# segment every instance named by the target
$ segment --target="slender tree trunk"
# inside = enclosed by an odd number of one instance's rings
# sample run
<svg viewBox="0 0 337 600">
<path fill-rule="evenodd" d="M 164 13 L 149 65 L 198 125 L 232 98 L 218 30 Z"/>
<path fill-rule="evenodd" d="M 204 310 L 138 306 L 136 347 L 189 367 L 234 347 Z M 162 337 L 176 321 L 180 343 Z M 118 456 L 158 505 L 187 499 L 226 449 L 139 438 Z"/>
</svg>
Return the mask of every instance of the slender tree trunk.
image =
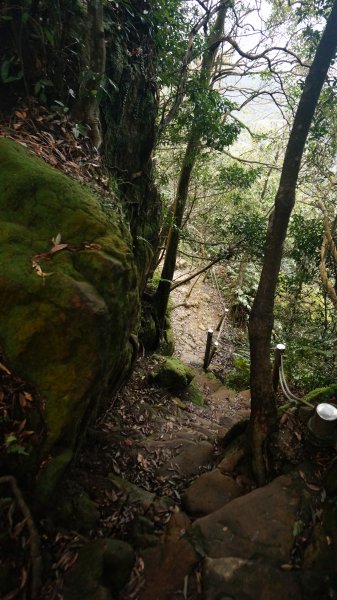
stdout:
<svg viewBox="0 0 337 600">
<path fill-rule="evenodd" d="M 335 56 L 337 44 L 337 0 L 335 0 L 323 34 L 307 76 L 290 135 L 285 155 L 278 191 L 276 195 L 274 211 L 271 216 L 266 240 L 264 262 L 257 292 L 252 309 L 249 327 L 251 362 L 251 404 L 250 437 L 254 471 L 259 483 L 266 483 L 266 468 L 264 458 L 264 445 L 269 434 L 276 428 L 277 416 L 275 398 L 272 387 L 270 356 L 270 346 L 273 322 L 274 301 L 284 242 L 290 217 L 295 201 L 295 191 L 302 157 L 307 137 L 322 87 L 331 61 Z"/>
<path fill-rule="evenodd" d="M 195 107 L 194 114 L 194 120 L 186 149 L 180 174 L 174 206 L 174 211 L 173 222 L 169 232 L 164 262 L 161 277 L 155 297 L 155 302 L 157 309 L 158 319 L 161 329 L 163 326 L 173 277 L 175 268 L 181 228 L 188 195 L 190 181 L 193 170 L 200 147 L 201 135 L 197 125 L 200 116 L 197 107 Z M 225 19 L 229 0 L 221 0 L 219 4 L 219 8 L 214 26 L 209 35 L 207 42 L 207 49 L 203 56 L 200 73 L 200 82 L 204 85 L 210 85 L 212 70 L 223 35 Z"/>
</svg>

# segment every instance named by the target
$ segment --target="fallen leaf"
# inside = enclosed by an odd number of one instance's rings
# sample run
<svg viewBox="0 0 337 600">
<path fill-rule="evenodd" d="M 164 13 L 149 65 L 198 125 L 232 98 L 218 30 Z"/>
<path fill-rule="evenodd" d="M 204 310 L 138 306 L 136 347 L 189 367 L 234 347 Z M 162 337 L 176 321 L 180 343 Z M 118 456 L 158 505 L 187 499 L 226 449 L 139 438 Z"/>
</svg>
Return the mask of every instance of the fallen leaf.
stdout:
<svg viewBox="0 0 337 600">
<path fill-rule="evenodd" d="M 63 243 L 61 244 L 55 244 L 51 249 L 49 252 L 50 255 L 55 254 L 55 253 L 60 251 L 68 247 L 68 245 L 67 243 Z"/>
<path fill-rule="evenodd" d="M 11 373 L 7 368 L 6 366 L 1 363 L 0 364 L 0 370 L 4 371 L 6 374 L 11 375 Z"/>
<path fill-rule="evenodd" d="M 18 434 L 22 432 L 26 424 L 27 420 L 28 419 L 24 419 L 20 424 L 19 429 L 18 427 L 17 434 Z M 20 395 L 21 397 L 21 394 Z"/>
<path fill-rule="evenodd" d="M 53 566 L 54 569 L 60 568 L 65 571 L 69 570 L 74 564 L 76 561 L 78 557 L 78 552 L 76 552 L 69 550 L 71 551 L 66 551 L 60 558 Z"/>
<path fill-rule="evenodd" d="M 17 538 L 20 534 L 24 528 L 27 522 L 27 518 L 25 518 L 25 519 L 16 525 L 13 532 L 14 538 Z"/>
<path fill-rule="evenodd" d="M 319 492 L 321 490 L 320 486 L 306 482 L 306 487 L 311 490 L 314 491 Z"/>
<path fill-rule="evenodd" d="M 280 425 L 281 425 L 285 424 L 288 420 L 289 419 L 289 415 L 286 413 L 284 413 L 281 418 L 280 421 Z"/>
</svg>

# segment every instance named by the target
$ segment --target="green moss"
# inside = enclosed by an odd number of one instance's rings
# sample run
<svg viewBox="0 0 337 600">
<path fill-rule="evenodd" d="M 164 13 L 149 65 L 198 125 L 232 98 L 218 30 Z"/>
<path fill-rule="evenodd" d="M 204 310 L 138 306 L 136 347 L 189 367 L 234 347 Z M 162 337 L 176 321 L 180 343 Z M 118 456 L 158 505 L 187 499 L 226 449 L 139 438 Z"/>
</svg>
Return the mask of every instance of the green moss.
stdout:
<svg viewBox="0 0 337 600">
<path fill-rule="evenodd" d="M 65 600 L 92 600 L 100 598 L 112 598 L 110 591 L 116 593 L 121 590 L 128 580 L 134 563 L 135 557 L 133 550 L 129 544 L 120 540 L 106 539 L 91 541 L 83 547 L 79 552 L 79 557 L 75 566 L 66 577 L 63 593 Z"/>
<path fill-rule="evenodd" d="M 88 189 L 52 168 L 19 144 L 2 137 L 0 141 L 0 316 L 0 345 L 8 360 L 9 365 L 21 377 L 35 386 L 45 402 L 45 417 L 47 429 L 45 451 L 49 452 L 55 446 L 72 450 L 85 430 L 85 424 L 110 385 L 119 380 L 129 354 L 128 340 L 131 332 L 137 330 L 139 319 L 138 275 L 134 263 L 131 238 L 121 232 L 117 222 L 103 211 L 98 198 Z M 59 234 L 68 247 L 51 255 L 44 256 L 53 246 L 52 240 Z M 33 257 L 38 268 L 49 275 L 41 278 L 33 267 Z"/>
<path fill-rule="evenodd" d="M 38 508 L 42 508 L 48 505 L 54 491 L 73 457 L 73 453 L 68 449 L 63 451 L 59 451 L 58 454 L 45 464 L 39 474 L 35 492 L 35 503 Z"/>
<path fill-rule="evenodd" d="M 204 396 L 200 388 L 197 383 L 193 380 L 184 391 L 182 395 L 182 400 L 191 402 L 194 404 L 199 406 L 203 406 L 204 404 Z"/>
<path fill-rule="evenodd" d="M 315 389 L 308 393 L 304 398 L 306 400 L 314 404 L 322 402 L 336 401 L 337 395 L 337 384 L 332 384 L 332 385 L 325 387 Z"/>
<path fill-rule="evenodd" d="M 158 361 L 158 365 L 149 377 L 158 385 L 173 391 L 178 391 L 187 387 L 191 382 L 194 376 L 194 373 L 191 368 L 186 365 L 176 357 L 167 358 L 157 355 L 153 355 Z"/>
<path fill-rule="evenodd" d="M 54 497 L 54 501 L 52 507 L 51 506 L 53 518 L 57 524 L 80 532 L 84 532 L 92 529 L 99 519 L 99 512 L 94 504 L 86 493 L 77 483 L 70 481 L 65 481 Z"/>
<path fill-rule="evenodd" d="M 164 324 L 164 328 L 163 335 L 160 346 L 160 353 L 166 356 L 170 356 L 174 353 L 175 347 L 174 332 L 171 323 L 170 316 L 166 315 Z"/>
</svg>

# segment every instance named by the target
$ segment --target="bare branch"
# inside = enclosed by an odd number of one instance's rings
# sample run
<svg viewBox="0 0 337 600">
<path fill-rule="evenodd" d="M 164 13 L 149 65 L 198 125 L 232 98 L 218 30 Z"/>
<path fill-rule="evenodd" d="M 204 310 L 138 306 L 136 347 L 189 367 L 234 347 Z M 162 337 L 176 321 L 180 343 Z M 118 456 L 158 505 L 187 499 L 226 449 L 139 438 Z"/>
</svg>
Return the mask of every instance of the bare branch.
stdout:
<svg viewBox="0 0 337 600">
<path fill-rule="evenodd" d="M 231 37 L 227 35 L 223 41 L 228 41 L 230 44 L 241 56 L 250 60 L 257 60 L 261 58 L 265 58 L 269 62 L 270 60 L 267 55 L 269 53 L 273 51 L 280 51 L 290 55 L 296 59 L 301 66 L 306 68 L 310 68 L 309 64 L 303 62 L 297 54 L 290 50 L 284 47 L 279 47 L 277 46 L 269 48 L 258 54 L 254 54 L 248 53 L 242 50 L 238 45 Z"/>
</svg>

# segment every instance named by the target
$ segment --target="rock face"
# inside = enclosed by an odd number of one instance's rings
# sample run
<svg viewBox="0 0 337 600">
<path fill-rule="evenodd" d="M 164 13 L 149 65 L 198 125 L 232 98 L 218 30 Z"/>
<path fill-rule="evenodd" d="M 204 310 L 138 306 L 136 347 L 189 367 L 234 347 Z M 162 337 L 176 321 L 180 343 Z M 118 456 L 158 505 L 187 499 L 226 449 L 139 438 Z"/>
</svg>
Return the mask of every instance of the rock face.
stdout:
<svg viewBox="0 0 337 600">
<path fill-rule="evenodd" d="M 256 556 L 262 556 L 278 566 L 289 561 L 290 553 L 294 541 L 293 534 L 293 527 L 301 501 L 301 495 L 295 478 L 288 476 L 280 476 L 271 483 L 244 496 L 237 498 L 217 511 L 196 521 L 194 525 L 204 537 L 204 547 L 207 555 L 213 558 L 223 558 L 237 556 L 246 559 L 251 559 Z"/>
<path fill-rule="evenodd" d="M 143 555 L 145 566 L 145 585 L 140 594 L 140 600 L 168 600 L 176 596 L 180 595 L 183 588 L 185 579 L 193 568 L 198 562 L 198 556 L 189 543 L 185 539 L 181 539 L 175 542 L 168 542 L 154 549 L 147 550 Z"/>
<path fill-rule="evenodd" d="M 20 145 L 6 139 L 0 139 L 0 202 L 1 206 L 0 249 L 0 345 L 12 369 L 35 386 L 45 402 L 45 418 L 47 433 L 44 450 L 55 454 L 74 449 L 86 423 L 97 407 L 107 388 L 115 387 L 130 363 L 132 347 L 128 340 L 131 333 L 137 326 L 139 315 L 137 276 L 127 233 L 121 230 L 103 210 L 97 197 L 89 191 L 35 157 Z"/>
</svg>

